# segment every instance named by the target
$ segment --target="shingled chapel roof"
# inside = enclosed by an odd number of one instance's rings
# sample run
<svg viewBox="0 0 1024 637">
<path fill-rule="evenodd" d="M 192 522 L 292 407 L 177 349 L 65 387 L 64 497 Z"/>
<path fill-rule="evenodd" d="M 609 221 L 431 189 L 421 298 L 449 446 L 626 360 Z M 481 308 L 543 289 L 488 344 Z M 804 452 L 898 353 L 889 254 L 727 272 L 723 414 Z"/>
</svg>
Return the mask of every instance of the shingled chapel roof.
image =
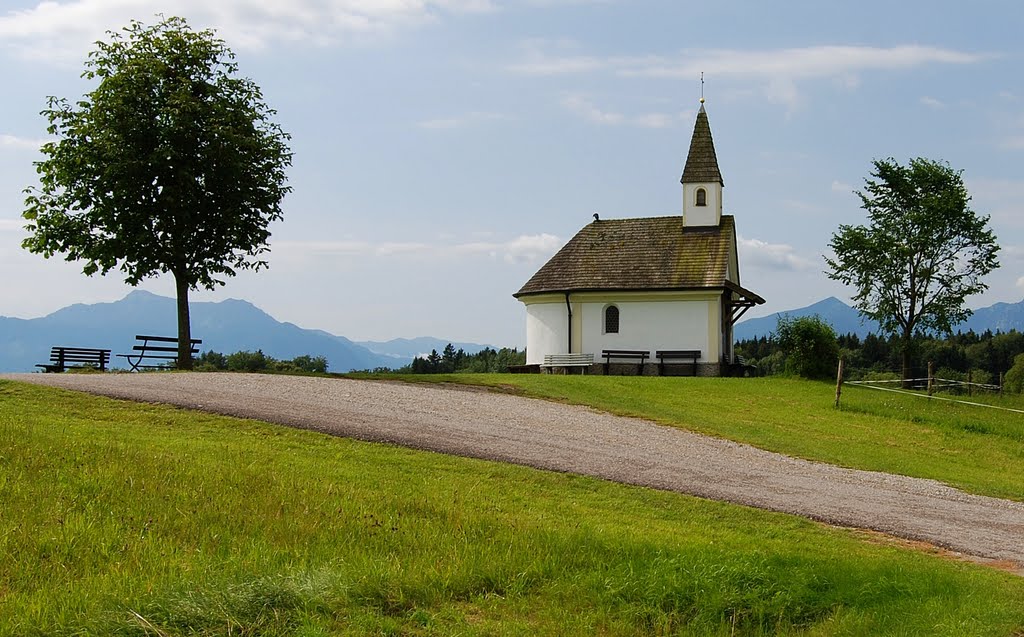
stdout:
<svg viewBox="0 0 1024 637">
<path fill-rule="evenodd" d="M 702 103 L 698 113 L 685 166 L 681 178 L 681 183 L 706 183 L 717 182 L 724 186 L 724 182 L 719 169 L 707 114 Z"/>
<path fill-rule="evenodd" d="M 638 218 L 594 221 L 583 228 L 530 279 L 514 296 L 520 296 L 550 292 L 603 291 L 639 291 L 740 288 L 734 282 L 728 281 L 729 258 L 735 241 L 733 216 L 723 215 L 719 226 L 684 228 L 682 216 Z"/>
</svg>

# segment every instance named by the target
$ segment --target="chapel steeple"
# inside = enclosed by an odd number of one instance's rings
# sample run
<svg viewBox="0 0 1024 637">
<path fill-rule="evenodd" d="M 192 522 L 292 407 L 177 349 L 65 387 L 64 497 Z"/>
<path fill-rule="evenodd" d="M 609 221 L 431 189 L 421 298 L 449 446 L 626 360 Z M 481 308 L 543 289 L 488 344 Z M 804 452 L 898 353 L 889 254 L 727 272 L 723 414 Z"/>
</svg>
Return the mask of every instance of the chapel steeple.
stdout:
<svg viewBox="0 0 1024 637">
<path fill-rule="evenodd" d="M 696 120 L 684 169 L 680 180 L 683 186 L 683 208 L 684 226 L 718 226 L 722 213 L 722 191 L 724 184 L 719 167 L 703 98 Z"/>
</svg>

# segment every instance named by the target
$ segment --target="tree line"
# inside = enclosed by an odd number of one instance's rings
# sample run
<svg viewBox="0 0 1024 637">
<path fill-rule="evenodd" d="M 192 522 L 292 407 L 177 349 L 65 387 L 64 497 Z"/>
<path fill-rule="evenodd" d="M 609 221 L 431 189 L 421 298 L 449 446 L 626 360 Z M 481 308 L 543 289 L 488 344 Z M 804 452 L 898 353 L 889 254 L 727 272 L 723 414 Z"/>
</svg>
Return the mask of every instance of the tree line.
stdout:
<svg viewBox="0 0 1024 637">
<path fill-rule="evenodd" d="M 525 365 L 526 353 L 515 348 L 502 348 L 498 350 L 488 347 L 472 354 L 465 352 L 463 348 L 456 350 L 450 342 L 439 354 L 434 348 L 429 355 L 415 357 L 410 364 L 396 370 L 389 370 L 399 373 L 428 374 L 441 373 L 504 373 L 514 366 Z"/>
<path fill-rule="evenodd" d="M 917 334 L 911 339 L 908 356 L 904 357 L 905 340 L 902 334 L 880 335 L 870 333 L 863 338 L 853 333 L 837 335 L 829 324 L 818 316 L 793 318 L 782 317 L 774 334 L 736 342 L 736 353 L 763 375 L 787 374 L 822 379 L 835 377 L 838 359 L 842 356 L 848 378 L 865 378 L 902 377 L 904 367 L 909 363 L 909 371 L 918 378 L 925 377 L 930 361 L 935 377 L 963 381 L 970 377 L 973 383 L 998 384 L 1002 378 L 1011 391 L 1020 392 L 1019 376 L 1024 375 L 1024 334 L 1014 329 L 1004 333 L 987 330 L 981 333 L 960 331 L 946 336 Z"/>
<path fill-rule="evenodd" d="M 194 367 L 197 371 L 276 372 L 326 373 L 328 369 L 328 360 L 323 356 L 302 355 L 289 360 L 280 360 L 265 354 L 260 350 L 254 351 L 239 351 L 226 355 L 222 353 L 210 350 L 202 353 L 196 360 Z"/>
</svg>

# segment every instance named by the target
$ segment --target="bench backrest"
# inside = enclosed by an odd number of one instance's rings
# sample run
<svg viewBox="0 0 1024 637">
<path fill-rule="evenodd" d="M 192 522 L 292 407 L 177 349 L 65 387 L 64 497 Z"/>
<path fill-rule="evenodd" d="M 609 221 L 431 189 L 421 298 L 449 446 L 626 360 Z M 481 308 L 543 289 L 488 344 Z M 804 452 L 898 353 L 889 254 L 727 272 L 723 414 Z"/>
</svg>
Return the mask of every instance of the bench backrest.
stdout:
<svg viewBox="0 0 1024 637">
<path fill-rule="evenodd" d="M 176 337 L 150 336 L 144 335 L 136 335 L 136 340 L 160 342 L 177 343 L 179 339 Z M 202 339 L 190 339 L 190 341 L 193 345 L 202 344 Z"/>
<path fill-rule="evenodd" d="M 570 354 L 548 354 L 544 355 L 544 365 L 549 366 L 572 365 L 588 365 L 593 364 L 593 354 L 585 353 L 574 353 Z"/>
<path fill-rule="evenodd" d="M 133 351 L 146 352 L 170 352 L 177 353 L 179 339 L 175 337 L 136 335 L 136 339 L 143 344 L 133 346 Z M 202 343 L 202 339 L 190 339 L 190 350 L 191 354 L 198 354 L 199 350 L 198 345 Z M 154 345 L 151 343 L 165 343 L 169 345 Z"/>
<path fill-rule="evenodd" d="M 111 350 L 107 349 L 82 348 L 62 347 L 54 346 L 51 350 L 50 357 L 51 361 L 63 360 L 73 362 L 101 362 L 109 361 Z"/>
</svg>

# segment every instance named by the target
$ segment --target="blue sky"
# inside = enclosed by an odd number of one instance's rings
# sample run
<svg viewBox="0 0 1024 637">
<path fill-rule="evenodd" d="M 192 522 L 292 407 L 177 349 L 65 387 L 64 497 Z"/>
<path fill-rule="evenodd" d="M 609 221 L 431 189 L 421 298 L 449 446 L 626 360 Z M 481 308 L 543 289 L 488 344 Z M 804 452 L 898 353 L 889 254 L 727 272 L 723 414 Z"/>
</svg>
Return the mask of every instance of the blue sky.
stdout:
<svg viewBox="0 0 1024 637">
<path fill-rule="evenodd" d="M 853 190 L 860 188 L 874 158 L 928 156 L 963 170 L 975 210 L 989 215 L 1000 243 L 1002 268 L 987 279 L 991 290 L 970 300 L 973 307 L 1024 298 L 1024 44 L 1024 5 L 1018 2 L 807 2 L 612 0 L 101 0 L 5 1 L 0 12 L 0 61 L 5 89 L 0 112 L 0 315 L 32 318 L 72 303 L 116 300 L 131 290 L 116 276 L 84 278 L 78 265 L 21 251 L 23 188 L 36 182 L 32 164 L 46 135 L 41 111 L 49 94 L 74 99 L 92 87 L 79 77 L 92 42 L 135 19 L 153 23 L 157 13 L 183 16 L 196 28 L 213 27 L 237 54 L 241 72 L 257 82 L 293 140 L 292 194 L 284 201 L 284 220 L 273 225 L 269 271 L 241 274 L 216 291 L 194 293 L 194 300 L 247 299 L 284 321 L 362 340 L 424 335 L 513 346 L 525 344 L 525 312 L 511 296 L 545 260 L 598 212 L 605 218 L 670 215 L 681 212 L 681 175 L 704 74 L 706 103 L 725 186 L 725 213 L 736 215 L 743 285 L 768 299 L 751 317 L 806 305 L 832 294 L 848 300 L 848 290 L 826 279 L 822 256 L 837 225 L 865 219 Z M 143 282 L 142 289 L 173 296 L 170 279 Z"/>
</svg>

